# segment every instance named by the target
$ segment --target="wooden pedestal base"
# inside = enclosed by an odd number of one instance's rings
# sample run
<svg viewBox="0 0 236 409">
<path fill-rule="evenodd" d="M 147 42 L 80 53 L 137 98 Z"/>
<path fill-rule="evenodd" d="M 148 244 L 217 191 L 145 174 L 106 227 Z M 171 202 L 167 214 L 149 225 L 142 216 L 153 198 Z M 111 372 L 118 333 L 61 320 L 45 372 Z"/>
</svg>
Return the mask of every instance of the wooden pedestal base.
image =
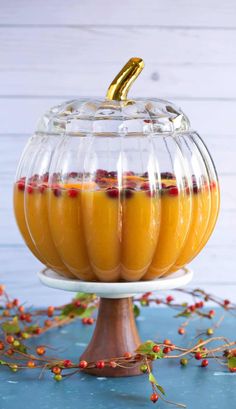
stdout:
<svg viewBox="0 0 236 409">
<path fill-rule="evenodd" d="M 101 298 L 96 325 L 92 338 L 87 348 L 82 355 L 81 358 L 89 362 L 93 361 L 97 361 L 101 359 L 110 359 L 123 356 L 125 352 L 129 352 L 133 353 L 141 343 L 138 333 L 133 312 L 132 297 L 128 298 L 113 299 L 105 298 Z M 138 364 L 135 367 L 130 365 L 130 368 L 115 368 L 106 367 L 103 369 L 91 368 L 93 369 L 87 369 L 86 372 L 93 375 L 102 376 L 115 377 L 141 375 Z M 129 362 L 127 359 L 127 366 L 129 366 Z"/>
</svg>

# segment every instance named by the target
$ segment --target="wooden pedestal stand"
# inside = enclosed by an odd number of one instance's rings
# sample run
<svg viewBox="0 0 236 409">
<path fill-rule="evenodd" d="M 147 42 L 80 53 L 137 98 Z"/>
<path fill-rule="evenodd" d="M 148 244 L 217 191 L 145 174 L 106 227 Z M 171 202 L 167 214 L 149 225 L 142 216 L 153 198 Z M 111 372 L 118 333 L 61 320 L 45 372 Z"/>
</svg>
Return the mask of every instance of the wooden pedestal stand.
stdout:
<svg viewBox="0 0 236 409">
<path fill-rule="evenodd" d="M 39 273 L 39 277 L 42 283 L 48 286 L 69 291 L 91 293 L 96 293 L 101 299 L 95 329 L 91 341 L 80 358 L 89 362 L 101 359 L 110 359 L 123 356 L 125 352 L 134 352 L 141 342 L 138 333 L 134 317 L 132 305 L 132 296 L 150 291 L 170 289 L 184 286 L 191 281 L 193 273 L 185 268 L 168 277 L 152 281 L 130 283 L 112 283 L 86 282 L 64 278 L 60 276 L 50 269 L 46 269 Z M 94 375 L 114 377 L 140 375 L 139 365 L 134 366 L 127 361 L 127 368 L 118 368 L 114 369 L 109 367 L 102 369 L 88 369 L 87 372 Z"/>
</svg>

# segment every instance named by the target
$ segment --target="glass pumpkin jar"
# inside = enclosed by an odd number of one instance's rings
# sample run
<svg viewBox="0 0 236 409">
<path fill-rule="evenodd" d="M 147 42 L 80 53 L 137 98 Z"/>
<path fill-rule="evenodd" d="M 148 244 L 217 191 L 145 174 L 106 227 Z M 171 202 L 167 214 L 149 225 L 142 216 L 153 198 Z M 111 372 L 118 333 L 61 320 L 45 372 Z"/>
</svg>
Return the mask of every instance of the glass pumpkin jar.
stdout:
<svg viewBox="0 0 236 409">
<path fill-rule="evenodd" d="M 52 108 L 39 121 L 35 134 L 30 138 L 19 163 L 14 188 L 14 207 L 16 220 L 20 231 L 29 249 L 41 262 L 61 275 L 82 280 L 107 282 L 152 280 L 169 275 L 189 263 L 206 244 L 215 226 L 219 209 L 219 186 L 215 168 L 207 148 L 197 133 L 190 128 L 190 122 L 182 110 L 171 103 L 160 99 L 128 99 L 127 94 L 131 85 L 143 68 L 143 60 L 134 57 L 124 67 L 109 87 L 106 99 L 80 99 L 67 102 Z"/>
</svg>

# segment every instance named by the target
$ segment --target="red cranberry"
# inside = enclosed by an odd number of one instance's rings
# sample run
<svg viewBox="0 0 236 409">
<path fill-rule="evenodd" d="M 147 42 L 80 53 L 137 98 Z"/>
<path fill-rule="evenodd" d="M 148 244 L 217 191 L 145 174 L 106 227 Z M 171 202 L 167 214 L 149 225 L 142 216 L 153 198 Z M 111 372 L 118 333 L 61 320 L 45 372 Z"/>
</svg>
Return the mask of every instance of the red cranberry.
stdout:
<svg viewBox="0 0 236 409">
<path fill-rule="evenodd" d="M 193 193 L 196 194 L 197 194 L 199 190 L 197 184 L 193 184 Z"/>
<path fill-rule="evenodd" d="M 119 190 L 117 188 L 114 187 L 106 189 L 106 194 L 111 198 L 118 198 L 119 194 Z"/>
<path fill-rule="evenodd" d="M 141 184 L 140 189 L 143 190 L 150 190 L 150 186 L 149 182 L 145 182 Z"/>
<path fill-rule="evenodd" d="M 19 181 L 17 185 L 18 186 L 18 190 L 23 191 L 25 190 L 25 182 L 23 181 Z"/>
<path fill-rule="evenodd" d="M 168 194 L 171 196 L 177 196 L 179 192 L 178 193 L 178 188 L 176 186 L 172 185 L 168 187 L 167 190 Z"/>
<path fill-rule="evenodd" d="M 33 186 L 32 185 L 28 185 L 27 188 L 27 193 L 31 194 L 32 192 L 33 194 Z"/>
<path fill-rule="evenodd" d="M 108 173 L 108 177 L 111 178 L 112 178 L 116 179 L 117 177 L 117 172 L 116 171 L 112 171 Z"/>
<path fill-rule="evenodd" d="M 53 192 L 56 197 L 60 197 L 62 193 L 60 188 L 56 187 L 54 187 L 53 190 Z"/>
<path fill-rule="evenodd" d="M 96 362 L 96 367 L 99 369 L 103 369 L 105 366 L 105 362 L 102 360 Z"/>
<path fill-rule="evenodd" d="M 78 195 L 78 190 L 74 189 L 69 189 L 68 192 L 68 196 L 72 198 L 76 198 Z"/>
<path fill-rule="evenodd" d="M 39 191 L 40 193 L 44 193 L 45 190 L 47 186 L 44 184 L 43 184 L 39 186 Z"/>
<path fill-rule="evenodd" d="M 122 194 L 122 198 L 128 199 L 132 197 L 133 195 L 133 190 L 131 189 L 124 188 L 122 191 L 121 196 Z"/>
<path fill-rule="evenodd" d="M 107 178 L 108 176 L 108 171 L 107 171 L 103 169 L 97 169 L 96 174 L 96 178 L 100 179 L 101 178 Z"/>
<path fill-rule="evenodd" d="M 43 174 L 42 178 L 43 182 L 48 182 L 49 176 L 49 172 L 45 172 L 47 173 Z"/>
</svg>

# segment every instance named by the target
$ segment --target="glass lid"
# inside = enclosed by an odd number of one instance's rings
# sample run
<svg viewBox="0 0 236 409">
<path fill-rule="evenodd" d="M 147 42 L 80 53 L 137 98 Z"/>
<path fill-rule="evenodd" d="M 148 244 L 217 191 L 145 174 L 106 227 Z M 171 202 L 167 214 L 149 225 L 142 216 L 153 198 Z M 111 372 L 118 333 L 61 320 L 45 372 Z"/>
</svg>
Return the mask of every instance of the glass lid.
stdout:
<svg viewBox="0 0 236 409">
<path fill-rule="evenodd" d="M 109 87 L 107 93 L 106 98 L 87 98 L 72 100 L 51 108 L 40 120 L 37 127 L 36 133 L 69 134 L 82 136 L 87 134 L 100 135 L 112 135 L 116 136 L 123 135 L 147 136 L 153 133 L 178 133 L 190 130 L 190 121 L 180 108 L 170 102 L 160 99 L 155 98 L 151 99 L 139 98 L 135 99 L 128 99 L 127 96 L 129 89 L 142 70 L 144 66 L 143 60 L 139 58 L 131 58 L 118 74 Z"/>
</svg>

